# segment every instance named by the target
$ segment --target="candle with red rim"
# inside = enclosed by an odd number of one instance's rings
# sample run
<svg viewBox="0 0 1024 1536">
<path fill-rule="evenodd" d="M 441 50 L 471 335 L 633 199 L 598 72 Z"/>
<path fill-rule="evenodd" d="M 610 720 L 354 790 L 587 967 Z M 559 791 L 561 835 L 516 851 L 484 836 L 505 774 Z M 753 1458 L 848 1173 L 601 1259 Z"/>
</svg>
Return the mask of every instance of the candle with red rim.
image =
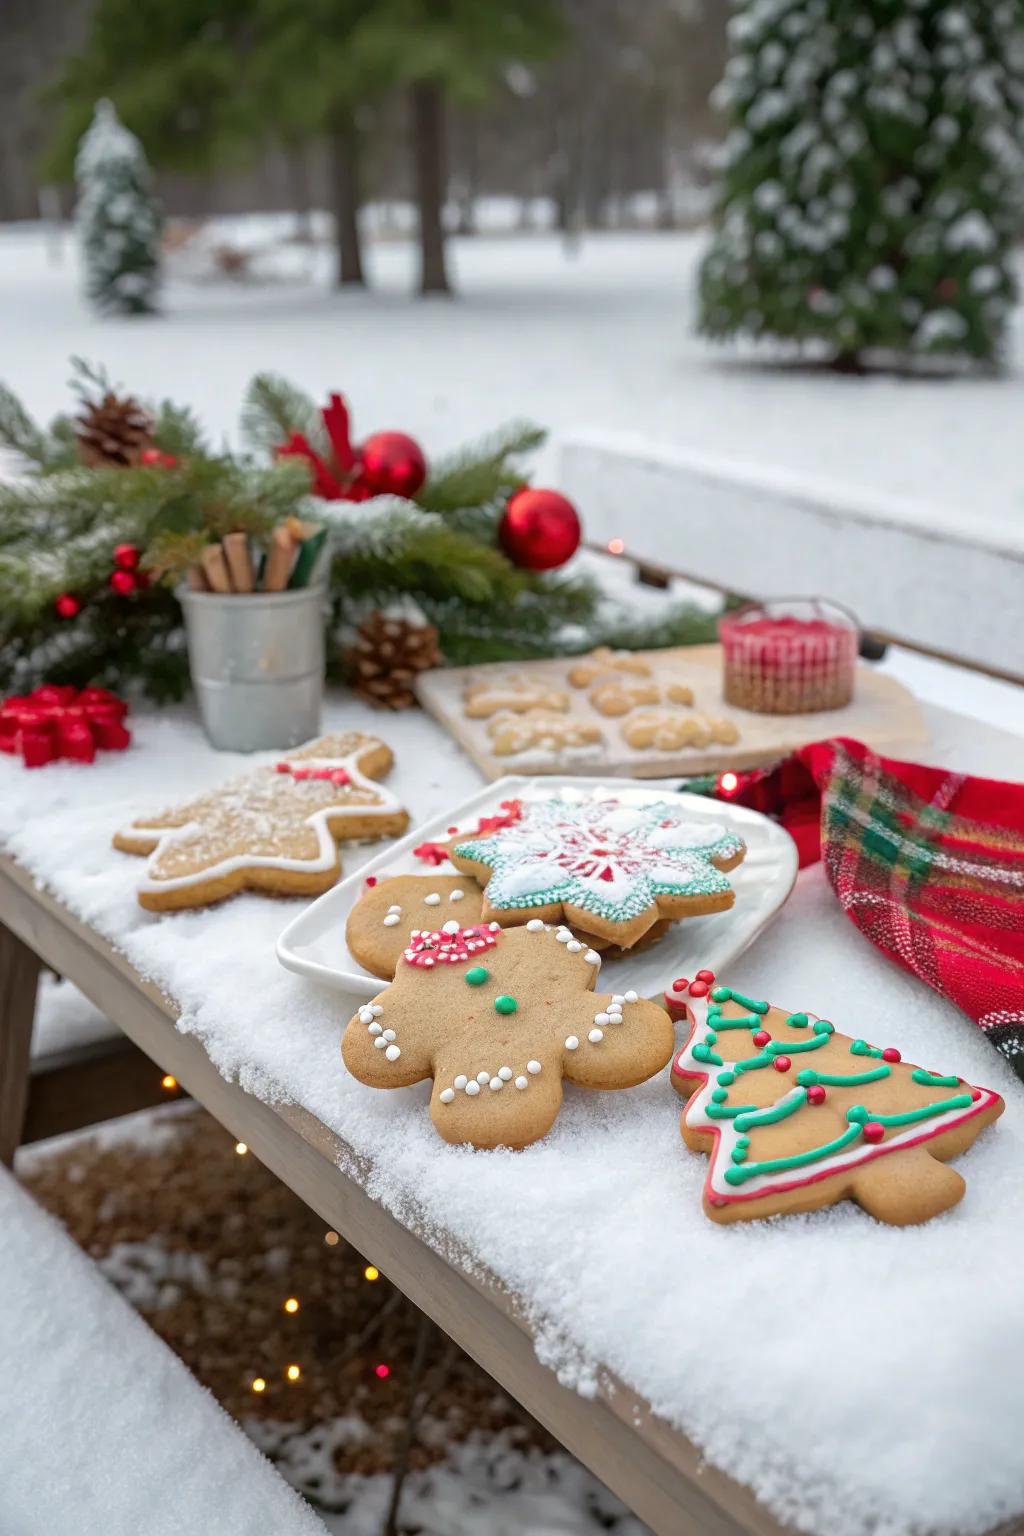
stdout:
<svg viewBox="0 0 1024 1536">
<path fill-rule="evenodd" d="M 820 599 L 779 599 L 751 604 L 719 618 L 718 629 L 723 649 L 724 697 L 728 703 L 761 713 L 790 714 L 841 708 L 850 702 L 853 692 L 859 633 L 855 618 L 837 605 Z"/>
</svg>

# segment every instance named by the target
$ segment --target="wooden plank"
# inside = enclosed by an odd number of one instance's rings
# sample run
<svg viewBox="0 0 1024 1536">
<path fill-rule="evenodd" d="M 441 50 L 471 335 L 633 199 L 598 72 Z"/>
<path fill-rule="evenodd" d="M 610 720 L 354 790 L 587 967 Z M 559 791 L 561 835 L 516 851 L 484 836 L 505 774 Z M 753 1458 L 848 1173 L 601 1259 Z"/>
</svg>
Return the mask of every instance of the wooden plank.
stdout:
<svg viewBox="0 0 1024 1536">
<path fill-rule="evenodd" d="M 71 1051 L 33 1065 L 21 1138 L 23 1145 L 145 1109 L 182 1095 L 162 1088 L 162 1074 L 145 1053 L 122 1035 Z"/>
<path fill-rule="evenodd" d="M 0 917 L 23 942 L 78 987 L 149 1056 L 180 1083 L 297 1194 L 384 1273 L 661 1536 L 780 1536 L 785 1530 L 746 1488 L 705 1463 L 691 1441 L 654 1416 L 646 1402 L 606 1371 L 595 1396 L 587 1399 L 564 1387 L 536 1357 L 530 1331 L 511 1296 L 478 1265 L 442 1258 L 426 1239 L 427 1223 L 404 1225 L 368 1196 L 361 1181 L 366 1165 L 345 1142 L 301 1107 L 285 1104 L 269 1106 L 223 1078 L 198 1041 L 175 1030 L 175 1008 L 100 937 L 44 892 L 9 858 L 0 855 Z"/>
<path fill-rule="evenodd" d="M 32 1029 L 40 961 L 36 953 L 10 928 L 0 925 L 0 1163 L 10 1168 L 21 1137 L 27 1101 Z"/>
<path fill-rule="evenodd" d="M 929 738 L 918 702 L 902 683 L 865 665 L 858 665 L 854 698 L 845 708 L 808 714 L 769 715 L 738 709 L 722 700 L 722 651 L 720 645 L 701 645 L 635 653 L 651 667 L 650 679 L 620 675 L 624 684 L 653 682 L 662 687 L 673 681 L 687 685 L 694 695 L 694 706 L 658 705 L 683 718 L 696 714 L 730 721 L 739 732 L 735 743 L 668 749 L 630 747 L 623 738 L 623 728 L 647 707 L 642 705 L 621 716 L 604 716 L 591 703 L 588 689 L 570 686 L 567 675 L 579 659 L 550 658 L 516 664 L 497 663 L 463 668 L 439 668 L 421 674 L 416 683 L 417 696 L 490 780 L 513 773 L 547 774 L 555 773 L 646 778 L 692 775 L 753 767 L 774 762 L 808 741 L 836 735 L 851 736 L 878 750 L 896 755 L 918 749 Z M 559 751 L 533 749 L 506 756 L 496 755 L 488 729 L 501 710 L 488 718 L 466 718 L 462 691 L 468 681 L 499 684 L 512 673 L 543 689 L 565 697 L 569 708 L 564 717 L 601 731 L 600 745 Z"/>
</svg>

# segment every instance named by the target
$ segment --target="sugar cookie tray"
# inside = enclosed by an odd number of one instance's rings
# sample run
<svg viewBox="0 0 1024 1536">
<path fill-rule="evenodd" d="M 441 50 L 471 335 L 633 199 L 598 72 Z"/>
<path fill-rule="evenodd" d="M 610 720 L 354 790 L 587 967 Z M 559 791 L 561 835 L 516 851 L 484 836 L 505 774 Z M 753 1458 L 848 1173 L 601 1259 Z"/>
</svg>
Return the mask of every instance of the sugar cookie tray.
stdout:
<svg viewBox="0 0 1024 1536">
<path fill-rule="evenodd" d="M 397 874 L 453 874 L 454 868 L 448 861 L 433 867 L 412 851 L 426 842 L 447 842 L 453 827 L 463 831 L 475 830 L 479 817 L 496 814 L 504 801 L 515 799 L 615 799 L 638 806 L 667 798 L 679 802 L 694 819 L 720 823 L 741 837 L 747 845 L 746 858 L 729 875 L 737 900 L 728 912 L 690 918 L 673 925 L 658 945 L 624 959 L 608 959 L 602 972 L 602 983 L 614 988 L 619 983 L 656 998 L 675 976 L 690 974 L 703 965 L 719 971 L 748 947 L 786 901 L 797 873 L 796 847 L 786 832 L 759 813 L 734 805 L 678 792 L 669 785 L 639 785 L 633 780 L 578 777 L 534 778 L 508 775 L 409 833 L 309 905 L 288 924 L 277 943 L 277 957 L 285 967 L 309 979 L 359 997 L 373 997 L 385 985 L 356 962 L 346 945 L 345 926 L 350 910 L 366 888 L 367 879 L 380 881 Z"/>
</svg>

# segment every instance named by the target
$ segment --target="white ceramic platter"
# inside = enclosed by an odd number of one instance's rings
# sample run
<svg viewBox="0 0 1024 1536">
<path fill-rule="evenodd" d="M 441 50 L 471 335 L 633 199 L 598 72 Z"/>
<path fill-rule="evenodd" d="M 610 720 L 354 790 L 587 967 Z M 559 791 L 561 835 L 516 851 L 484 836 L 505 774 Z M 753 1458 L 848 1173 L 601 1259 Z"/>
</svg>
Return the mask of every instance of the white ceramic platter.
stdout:
<svg viewBox="0 0 1024 1536">
<path fill-rule="evenodd" d="M 277 957 L 285 967 L 312 980 L 359 997 L 374 997 L 386 983 L 371 975 L 351 956 L 344 937 L 348 913 L 365 889 L 368 875 L 380 880 L 396 874 L 429 874 L 434 867 L 414 855 L 413 849 L 427 841 L 447 841 L 452 829 L 475 830 L 478 817 L 497 813 L 501 802 L 508 799 L 615 798 L 629 804 L 644 804 L 667 798 L 683 803 L 694 819 L 722 823 L 744 839 L 748 849 L 745 859 L 729 876 L 737 897 L 731 910 L 675 923 L 660 943 L 634 957 L 607 961 L 601 972 L 602 990 L 631 987 L 646 996 L 658 998 L 672 979 L 705 966 L 720 972 L 753 941 L 787 899 L 797 874 L 797 852 L 792 839 L 771 820 L 747 808 L 628 779 L 610 779 L 596 785 L 592 778 L 551 776 L 532 778 L 508 776 L 489 785 L 445 814 L 434 818 L 382 850 L 379 855 L 310 904 L 289 923 L 277 942 Z M 436 873 L 454 873 L 451 864 L 442 864 Z"/>
</svg>

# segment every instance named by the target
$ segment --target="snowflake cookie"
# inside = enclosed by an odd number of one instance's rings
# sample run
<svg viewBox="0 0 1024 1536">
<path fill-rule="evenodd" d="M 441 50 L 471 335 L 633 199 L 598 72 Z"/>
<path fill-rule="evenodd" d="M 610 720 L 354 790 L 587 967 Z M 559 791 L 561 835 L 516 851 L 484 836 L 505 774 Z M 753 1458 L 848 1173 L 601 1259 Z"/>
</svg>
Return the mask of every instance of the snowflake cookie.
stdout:
<svg viewBox="0 0 1024 1536">
<path fill-rule="evenodd" d="M 114 836 L 114 846 L 122 851 L 150 856 L 137 891 L 141 906 L 156 911 L 203 906 L 245 889 L 288 895 L 320 893 L 333 885 L 341 872 L 339 841 L 398 835 L 407 828 L 408 816 L 393 794 L 374 781 L 391 769 L 392 751 L 376 737 L 351 732 L 319 738 L 246 775 L 170 810 L 138 820 Z"/>
<path fill-rule="evenodd" d="M 635 807 L 614 799 L 573 802 L 554 800 L 523 802 L 522 817 L 513 825 L 486 835 L 454 841 L 449 854 L 454 865 L 486 887 L 483 916 L 511 926 L 531 916 L 566 923 L 629 949 L 658 922 L 728 909 L 735 897 L 724 873 L 742 860 L 746 846 L 721 823 L 693 816 L 669 799 Z"/>
<path fill-rule="evenodd" d="M 551 1128 L 561 1104 L 563 1077 L 585 1087 L 615 1089 L 635 1086 L 657 1073 L 671 1058 L 674 1030 L 666 1010 L 629 990 L 615 994 L 593 993 L 601 958 L 563 926 L 555 929 L 535 918 L 519 928 L 503 929 L 494 921 L 463 927 L 453 917 L 432 930 L 411 934 L 390 986 L 356 1012 L 343 1033 L 342 1056 L 347 1069 L 362 1083 L 377 1088 L 402 1087 L 433 1077 L 430 1111 L 436 1129 L 445 1140 L 485 1148 L 525 1148 Z"/>
<path fill-rule="evenodd" d="M 966 1149 L 1004 1107 L 1000 1095 L 950 1075 L 904 1063 L 896 1046 L 881 1047 L 840 1034 L 830 1022 L 808 1011 L 790 1012 L 717 983 L 711 971 L 700 971 L 692 982 L 679 978 L 664 998 L 671 1013 L 690 1022 L 690 1036 L 672 1067 L 671 1082 L 688 1100 L 680 1125 L 687 1146 L 710 1153 L 703 1203 L 706 1215 L 719 1222 L 810 1211 L 850 1198 L 878 1219 L 897 1226 L 923 1222 L 956 1204 L 966 1190 L 963 1178 L 945 1163 Z"/>
</svg>

